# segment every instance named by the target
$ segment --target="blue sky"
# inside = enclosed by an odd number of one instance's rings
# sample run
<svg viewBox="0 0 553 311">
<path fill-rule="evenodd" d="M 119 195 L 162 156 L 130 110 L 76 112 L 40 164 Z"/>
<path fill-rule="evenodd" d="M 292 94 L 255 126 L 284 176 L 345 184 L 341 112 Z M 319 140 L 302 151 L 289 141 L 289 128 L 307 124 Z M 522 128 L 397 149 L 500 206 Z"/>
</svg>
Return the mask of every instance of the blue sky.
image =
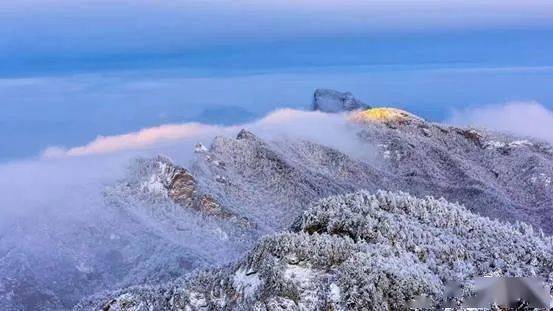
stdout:
<svg viewBox="0 0 553 311">
<path fill-rule="evenodd" d="M 291 61 L 295 66 L 353 63 L 397 62 L 472 61 L 489 60 L 491 52 L 497 53 L 497 61 L 531 59 L 525 55 L 541 58 L 548 54 L 553 25 L 553 1 L 510 1 L 489 0 L 413 1 L 309 0 L 289 1 L 165 0 L 157 1 L 95 0 L 23 0 L 0 2 L 0 59 L 4 65 L 0 72 L 4 75 L 23 73 L 35 74 L 44 71 L 65 71 L 132 68 L 136 67 L 184 65 L 188 66 L 230 64 L 248 64 L 248 60 L 253 58 L 257 65 L 269 66 L 284 65 Z M 547 51 L 532 51 L 540 40 Z M 437 51 L 425 45 L 432 44 L 436 39 Z M 265 58 L 266 53 L 275 49 L 279 52 Z M 465 60 L 458 52 L 467 53 Z M 473 54 L 481 50 L 484 55 Z"/>
<path fill-rule="evenodd" d="M 205 112 L 231 106 L 250 115 L 260 116 L 277 107 L 306 107 L 314 87 L 326 87 L 349 90 L 371 104 L 400 106 L 436 120 L 445 119 L 452 109 L 521 100 L 535 100 L 547 107 L 553 107 L 553 1 L 313 1 L 207 1 L 23 0 L 0 2 L 0 145 L 0 161 L 37 155 L 50 145 L 72 146 L 86 143 L 98 135 L 112 135 L 170 122 L 183 122 L 200 119 Z"/>
</svg>

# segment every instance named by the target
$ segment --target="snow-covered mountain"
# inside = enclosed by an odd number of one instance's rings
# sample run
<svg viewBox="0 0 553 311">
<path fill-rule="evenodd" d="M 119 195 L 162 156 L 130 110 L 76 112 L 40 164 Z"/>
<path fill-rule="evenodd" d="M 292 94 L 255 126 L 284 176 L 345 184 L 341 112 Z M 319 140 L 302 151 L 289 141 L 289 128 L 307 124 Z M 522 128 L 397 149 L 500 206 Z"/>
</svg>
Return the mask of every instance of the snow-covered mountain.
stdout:
<svg viewBox="0 0 553 311">
<path fill-rule="evenodd" d="M 420 197 L 431 195 L 462 204 L 477 214 L 511 222 L 522 220 L 551 234 L 553 228 L 553 187 L 547 178 L 553 176 L 553 149 L 545 143 L 517 139 L 504 135 L 431 123 L 405 112 L 394 109 L 375 108 L 349 115 L 352 122 L 362 123 L 361 131 L 353 133 L 361 144 L 377 147 L 377 158 L 370 161 L 359 159 L 326 146 L 309 141 L 288 139 L 267 141 L 246 130 L 241 130 L 235 138 L 216 137 L 209 147 L 197 147 L 197 158 L 188 169 L 180 168 L 162 157 L 140 162 L 139 169 L 151 165 L 159 168 L 141 176 L 144 180 L 135 184 L 132 188 L 147 189 L 152 196 L 162 190 L 170 200 L 220 218 L 228 218 L 265 232 L 285 229 L 313 201 L 329 196 L 363 189 L 374 192 L 378 190 L 405 191 Z M 157 180 L 165 180 L 165 186 L 157 185 Z M 194 185 L 188 189 L 187 182 Z M 267 212 L 273 217 L 267 218 Z"/>
<path fill-rule="evenodd" d="M 0 236 L 0 310 L 67 309 L 86 297 L 76 309 L 133 310 L 216 310 L 220 309 L 293 310 L 354 310 L 370 304 L 375 309 L 398 309 L 415 296 L 425 294 L 437 302 L 448 280 L 468 282 L 475 277 L 490 274 L 538 276 L 552 283 L 553 183 L 553 148 L 546 143 L 497 133 L 432 123 L 407 112 L 390 108 L 357 109 L 365 106 L 358 104 L 346 117 L 353 126 L 349 134 L 359 150 L 371 150 L 370 156 L 338 150 L 320 142 L 290 137 L 264 138 L 247 129 L 238 130 L 235 136 L 217 136 L 208 145 L 196 145 L 194 159 L 188 164 L 177 163 L 164 156 L 136 159 L 128 168 L 126 176 L 103 189 L 100 215 L 92 224 L 83 221 L 44 230 L 32 230 L 19 223 L 16 229 L 30 242 L 39 235 L 57 247 L 53 250 L 32 243 L 23 248 L 7 235 Z M 66 245 L 79 245 L 78 252 Z"/>
<path fill-rule="evenodd" d="M 328 308 L 335 310 L 359 309 L 371 302 L 378 309 L 396 309 L 419 294 L 431 295 L 437 302 L 447 280 L 469 282 L 476 277 L 489 274 L 515 276 L 538 276 L 553 282 L 552 239 L 539 233 L 541 229 L 551 234 L 553 191 L 545 179 L 537 183 L 538 176 L 552 176 L 553 153 L 548 145 L 485 132 L 429 123 L 420 118 L 399 110 L 379 108 L 351 114 L 351 122 L 362 122 L 362 130 L 356 134 L 362 143 L 378 146 L 380 160 L 371 164 L 322 145 L 306 141 L 266 141 L 243 129 L 235 138 L 217 137 L 209 148 L 198 146 L 198 159 L 190 168 L 196 190 L 189 197 L 209 195 L 223 213 L 203 212 L 213 218 L 226 218 L 237 227 L 246 226 L 260 235 L 269 234 L 245 259 L 225 268 L 204 272 L 191 279 L 182 279 L 159 287 L 133 289 L 95 299 L 92 304 L 110 310 L 146 310 L 150 307 L 180 310 L 244 309 L 273 310 L 296 309 L 317 310 Z M 470 209 L 431 198 L 420 200 L 397 191 L 402 190 L 423 197 L 431 195 L 463 204 Z M 157 175 L 144 176 L 144 180 L 165 179 L 168 175 L 159 170 Z M 162 193 L 171 193 L 174 189 L 168 185 Z M 278 233 L 292 227 L 293 233 Z M 161 163 L 170 164 L 167 160 L 153 159 Z M 199 210 L 187 204 L 179 204 L 184 207 Z M 390 279 L 381 285 L 383 275 Z M 89 308 L 90 304 L 84 303 L 80 308 Z M 395 192 L 377 192 L 383 189 Z M 348 194 L 363 189 L 360 193 Z"/>
</svg>

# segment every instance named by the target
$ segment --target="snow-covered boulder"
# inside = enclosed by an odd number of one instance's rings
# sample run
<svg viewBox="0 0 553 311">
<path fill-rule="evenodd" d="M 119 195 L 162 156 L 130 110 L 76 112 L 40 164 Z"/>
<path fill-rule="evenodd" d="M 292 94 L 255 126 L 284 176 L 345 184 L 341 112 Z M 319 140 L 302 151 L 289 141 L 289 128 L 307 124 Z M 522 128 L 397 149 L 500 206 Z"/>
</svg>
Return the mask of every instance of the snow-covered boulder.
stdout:
<svg viewBox="0 0 553 311">
<path fill-rule="evenodd" d="M 131 201 L 136 199 L 150 203 L 165 201 L 199 212 L 205 216 L 214 217 L 224 220 L 229 220 L 246 227 L 253 227 L 256 225 L 251 223 L 244 217 L 239 217 L 228 210 L 217 201 L 211 194 L 203 192 L 199 187 L 196 178 L 186 169 L 175 164 L 169 159 L 163 156 L 157 156 L 151 159 L 138 158 L 130 169 L 127 178 L 122 182 L 114 187 L 110 193 L 113 197 L 114 193 L 118 201 Z M 215 180 L 222 183 L 226 182 L 226 178 L 222 176 L 216 176 Z M 204 152 L 208 152 L 206 148 L 202 145 L 196 146 L 196 150 L 200 149 Z M 216 163 L 220 166 L 222 163 Z"/>
</svg>

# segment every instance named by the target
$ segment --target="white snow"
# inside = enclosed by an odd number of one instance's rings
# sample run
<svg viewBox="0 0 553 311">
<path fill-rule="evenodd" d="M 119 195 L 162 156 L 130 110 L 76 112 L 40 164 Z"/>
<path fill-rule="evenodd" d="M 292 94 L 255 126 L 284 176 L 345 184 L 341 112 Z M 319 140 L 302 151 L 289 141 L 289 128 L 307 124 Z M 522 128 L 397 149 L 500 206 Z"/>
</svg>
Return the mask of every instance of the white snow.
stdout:
<svg viewBox="0 0 553 311">
<path fill-rule="evenodd" d="M 309 288 L 312 279 L 315 273 L 311 269 L 297 265 L 291 265 L 289 264 L 284 272 L 284 277 L 292 281 L 301 288 Z"/>
<path fill-rule="evenodd" d="M 486 148 L 489 149 L 496 149 L 505 147 L 507 145 L 503 142 L 496 141 L 492 140 L 491 140 L 486 142 Z"/>
<path fill-rule="evenodd" d="M 166 184 L 170 183 L 172 177 L 174 173 L 173 168 L 163 162 L 156 163 L 159 165 L 157 172 L 151 175 L 149 179 L 145 181 L 140 184 L 140 190 L 146 192 L 150 193 L 167 198 L 168 194 Z"/>
<path fill-rule="evenodd" d="M 228 234 L 221 228 L 220 227 L 216 227 L 213 231 L 221 240 L 228 240 L 229 238 Z"/>
<path fill-rule="evenodd" d="M 162 196 L 167 197 L 167 191 L 163 183 L 159 177 L 158 175 L 152 175 L 148 180 L 143 182 L 140 186 L 141 191 L 143 191 Z"/>
<path fill-rule="evenodd" d="M 75 267 L 79 272 L 87 274 L 91 273 L 94 271 L 93 267 L 90 266 L 83 262 L 79 262 Z"/>
<path fill-rule="evenodd" d="M 386 144 L 378 144 L 377 147 L 379 149 L 382 151 L 382 155 L 384 159 L 392 159 L 393 156 L 396 161 L 400 161 L 402 156 L 400 151 L 398 150 L 390 150 L 388 145 Z"/>
<path fill-rule="evenodd" d="M 123 309 L 129 311 L 133 311 L 146 310 L 145 302 L 137 300 L 137 297 L 129 293 L 126 293 L 118 297 L 118 300 L 115 310 L 119 310 Z M 147 309 L 150 311 L 154 311 L 152 306 L 151 306 Z M 135 304 L 136 301 L 139 301 L 139 303 Z"/>
<path fill-rule="evenodd" d="M 261 279 L 255 273 L 248 275 L 247 274 L 245 269 L 239 269 L 235 274 L 233 278 L 233 286 L 237 291 L 241 291 L 246 298 L 250 298 L 254 295 L 258 288 L 262 283 Z"/>
<path fill-rule="evenodd" d="M 497 149 L 506 147 L 515 148 L 528 147 L 533 145 L 530 141 L 526 140 L 517 140 L 509 142 L 503 142 L 499 141 L 491 140 L 486 142 L 485 147 L 488 149 Z"/>
<path fill-rule="evenodd" d="M 539 175 L 535 175 L 531 177 L 530 182 L 534 184 L 538 183 L 542 183 L 545 186 L 551 186 L 553 183 L 553 179 L 549 176 L 544 173 L 540 173 Z"/>
<path fill-rule="evenodd" d="M 195 150 L 193 150 L 197 153 L 204 153 L 208 151 L 208 150 L 202 143 L 198 143 L 197 145 L 196 143 Z"/>
<path fill-rule="evenodd" d="M 205 297 L 202 293 L 194 292 L 190 292 L 189 296 L 190 304 L 191 305 L 193 310 L 203 310 L 207 308 L 208 306 L 207 301 Z"/>
<path fill-rule="evenodd" d="M 331 283 L 329 287 L 330 291 L 330 293 L 329 297 L 332 302 L 339 303 L 341 300 L 341 293 L 340 289 L 335 283 Z"/>
<path fill-rule="evenodd" d="M 298 303 L 300 307 L 300 310 L 312 310 L 314 307 L 314 303 L 316 303 L 319 299 L 317 291 L 317 287 L 314 281 L 316 279 L 320 279 L 320 276 L 317 275 L 318 273 L 309 267 L 305 267 L 298 265 L 288 264 L 284 272 L 284 279 L 291 281 L 294 284 L 300 289 L 300 300 Z"/>
<path fill-rule="evenodd" d="M 527 140 L 517 140 L 509 143 L 509 146 L 512 147 L 525 147 L 532 146 L 533 144 Z"/>
</svg>

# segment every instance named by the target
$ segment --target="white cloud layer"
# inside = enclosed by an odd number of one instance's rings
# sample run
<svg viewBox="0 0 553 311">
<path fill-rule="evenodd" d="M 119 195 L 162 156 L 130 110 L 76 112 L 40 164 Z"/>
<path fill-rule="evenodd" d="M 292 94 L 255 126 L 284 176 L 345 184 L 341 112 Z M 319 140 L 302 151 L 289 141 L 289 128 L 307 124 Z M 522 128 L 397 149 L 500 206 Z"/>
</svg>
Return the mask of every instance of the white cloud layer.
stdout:
<svg viewBox="0 0 553 311">
<path fill-rule="evenodd" d="M 237 126 L 222 127 L 193 123 L 163 125 L 121 135 L 99 137 L 88 144 L 71 148 L 55 147 L 48 148 L 40 159 L 16 161 L 0 164 L 0 233 L 15 221 L 35 217 L 42 218 L 46 214 L 67 217 L 90 217 L 83 214 L 101 213 L 102 191 L 106 185 L 110 185 L 123 176 L 130 161 L 136 157 L 148 157 L 160 154 L 166 155 L 176 162 L 185 166 L 194 158 L 194 146 L 198 141 L 208 145 L 215 136 L 220 135 L 234 137 L 242 127 L 266 140 L 291 139 L 306 139 L 332 147 L 354 156 L 368 160 L 373 160 L 373 148 L 359 142 L 355 129 L 358 125 L 349 123 L 344 115 L 286 109 L 276 110 L 258 121 Z"/>
<path fill-rule="evenodd" d="M 536 102 L 512 102 L 501 105 L 494 105 L 455 111 L 447 122 L 458 125 L 478 127 L 522 136 L 533 137 L 553 143 L 553 111 Z"/>
<path fill-rule="evenodd" d="M 360 145 L 355 139 L 351 128 L 357 126 L 348 122 L 343 114 L 331 114 L 291 109 L 279 109 L 256 121 L 246 124 L 226 127 L 194 123 L 170 124 L 147 128 L 134 132 L 119 135 L 107 136 L 100 136 L 85 145 L 68 148 L 53 145 L 42 152 L 42 158 L 57 158 L 87 156 L 128 152 L 140 154 L 148 150 L 148 154 L 170 150 L 181 147 L 190 146 L 199 141 L 209 143 L 213 137 L 219 135 L 234 136 L 242 128 L 248 129 L 263 138 L 270 139 L 281 137 L 309 140 L 338 149 L 354 156 L 362 156 L 371 154 L 370 150 L 361 150 Z M 553 111 L 536 102 L 512 102 L 500 105 L 493 105 L 454 111 L 446 123 L 487 129 L 522 136 L 538 138 L 553 143 Z"/>
<path fill-rule="evenodd" d="M 139 131 L 126 134 L 111 136 L 99 136 L 93 141 L 85 145 L 67 149 L 60 147 L 50 147 L 43 152 L 43 157 L 78 156 L 96 154 L 105 154 L 120 151 L 147 148 L 160 143 L 183 139 L 198 137 L 217 131 L 217 127 L 213 126 L 196 123 L 187 123 L 185 124 L 171 124 L 155 127 L 143 129 Z"/>
<path fill-rule="evenodd" d="M 234 136 L 242 128 L 248 129 L 263 138 L 270 139 L 281 137 L 309 140 L 332 147 L 355 156 L 365 156 L 371 153 L 367 148 L 360 148 L 352 128 L 358 126 L 348 122 L 344 115 L 289 109 L 279 109 L 269 114 L 260 120 L 247 124 L 223 127 L 196 123 L 170 124 L 143 129 L 139 131 L 125 134 L 109 136 L 100 136 L 86 145 L 68 148 L 57 146 L 49 147 L 41 153 L 43 158 L 55 158 L 74 157 L 118 153 L 129 151 L 138 151 L 148 149 L 160 152 L 172 149 L 176 146 L 184 146 L 199 141 L 209 142 L 216 135 Z"/>
</svg>

